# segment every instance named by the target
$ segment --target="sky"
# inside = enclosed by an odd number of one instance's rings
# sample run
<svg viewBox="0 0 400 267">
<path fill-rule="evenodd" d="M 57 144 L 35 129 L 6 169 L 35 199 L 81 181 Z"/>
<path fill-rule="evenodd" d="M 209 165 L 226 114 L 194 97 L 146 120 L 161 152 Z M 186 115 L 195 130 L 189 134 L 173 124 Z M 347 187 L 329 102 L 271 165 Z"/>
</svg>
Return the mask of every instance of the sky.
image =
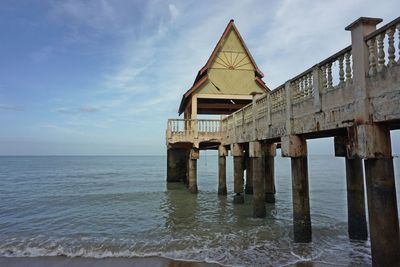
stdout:
<svg viewBox="0 0 400 267">
<path fill-rule="evenodd" d="M 165 155 L 165 132 L 167 119 L 178 117 L 177 110 L 183 93 L 191 86 L 198 71 L 206 62 L 229 20 L 233 19 L 259 67 L 265 74 L 264 82 L 272 89 L 350 44 L 350 33 L 343 29 L 360 16 L 380 17 L 384 19 L 382 25 L 398 17 L 398 0 L 378 1 L 373 0 L 321 1 L 294 0 L 258 1 L 247 0 L 235 1 L 205 1 L 66 0 L 27 0 L 23 1 L 1 0 L 0 5 L 0 60 L 0 155 Z M 333 151 L 332 140 L 310 141 L 310 153 L 329 154 Z M 400 152 L 400 133 L 394 132 L 392 140 L 395 154 Z"/>
</svg>

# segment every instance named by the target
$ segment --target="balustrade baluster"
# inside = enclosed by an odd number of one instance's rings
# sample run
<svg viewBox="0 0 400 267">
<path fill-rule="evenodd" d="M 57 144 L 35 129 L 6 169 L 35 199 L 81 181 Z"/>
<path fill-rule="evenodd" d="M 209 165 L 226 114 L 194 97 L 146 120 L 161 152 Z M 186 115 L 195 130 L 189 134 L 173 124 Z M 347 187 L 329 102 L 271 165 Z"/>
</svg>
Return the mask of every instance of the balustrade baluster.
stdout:
<svg viewBox="0 0 400 267">
<path fill-rule="evenodd" d="M 352 82 L 351 81 L 351 64 L 350 60 L 351 52 L 347 52 L 345 55 L 345 60 L 346 70 L 345 68 L 346 76 L 346 83 Z"/>
<path fill-rule="evenodd" d="M 299 89 L 297 93 L 297 101 L 299 102 L 302 96 L 302 92 L 304 87 L 304 80 L 305 79 L 301 78 L 299 80 Z"/>
<path fill-rule="evenodd" d="M 398 53 L 399 55 L 398 62 L 400 65 L 400 24 L 397 25 L 398 39 L 399 39 L 398 46 Z"/>
<path fill-rule="evenodd" d="M 343 85 L 344 83 L 345 78 L 344 73 L 343 60 L 344 62 L 344 57 L 343 55 L 339 57 L 339 85 Z"/>
<path fill-rule="evenodd" d="M 327 87 L 330 88 L 328 89 L 333 88 L 333 84 L 332 69 L 332 62 L 327 64 Z"/>
<path fill-rule="evenodd" d="M 309 86 L 308 82 L 308 78 L 307 74 L 303 77 L 304 83 L 303 93 L 302 96 L 303 98 L 307 96 L 308 86 Z"/>
<path fill-rule="evenodd" d="M 383 41 L 385 36 L 385 32 L 383 33 L 378 35 L 377 41 L 378 51 L 378 66 L 377 70 L 378 72 L 382 72 L 385 68 L 385 56 L 384 47 L 384 43 Z"/>
<path fill-rule="evenodd" d="M 313 94 L 313 75 L 311 71 L 308 75 L 309 82 L 308 85 L 309 83 L 308 92 L 308 96 L 312 96 Z"/>
<path fill-rule="evenodd" d="M 388 39 L 388 66 L 389 68 L 393 66 L 395 63 L 395 55 L 394 38 L 395 29 L 394 27 L 387 29 Z"/>
<path fill-rule="evenodd" d="M 293 102 L 294 103 L 296 103 L 297 102 L 300 90 L 300 81 L 298 80 L 294 82 L 294 90 L 292 90 L 293 94 L 292 96 Z"/>
<path fill-rule="evenodd" d="M 327 75 L 326 70 L 326 65 L 322 66 L 321 65 L 322 75 L 322 89 L 323 89 L 327 88 L 327 82 L 326 73 Z"/>
<path fill-rule="evenodd" d="M 367 41 L 367 43 L 369 51 L 369 74 L 370 76 L 374 76 L 377 72 L 376 65 L 375 48 L 375 37 L 374 37 Z"/>
</svg>

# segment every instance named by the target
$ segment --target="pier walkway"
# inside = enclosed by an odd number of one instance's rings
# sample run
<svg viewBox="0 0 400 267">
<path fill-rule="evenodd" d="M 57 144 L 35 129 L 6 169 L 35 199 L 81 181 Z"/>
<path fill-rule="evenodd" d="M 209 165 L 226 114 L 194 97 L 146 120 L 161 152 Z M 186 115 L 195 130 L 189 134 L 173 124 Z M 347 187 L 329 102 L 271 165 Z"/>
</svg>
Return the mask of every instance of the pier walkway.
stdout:
<svg viewBox="0 0 400 267">
<path fill-rule="evenodd" d="M 399 222 L 391 147 L 390 130 L 400 129 L 400 17 L 378 29 L 375 25 L 382 23 L 381 19 L 361 17 L 345 28 L 351 35 L 351 45 L 318 63 L 273 90 L 265 86 L 241 98 L 242 106 L 231 100 L 233 106 L 228 110 L 228 102 L 217 104 L 224 107 L 221 118 L 216 120 L 202 120 L 186 115 L 184 119 L 169 119 L 166 134 L 168 155 L 167 182 L 183 181 L 187 184 L 190 192 L 197 193 L 197 181 L 196 166 L 200 149 L 218 149 L 219 161 L 218 194 L 226 194 L 226 158 L 229 150 L 234 159 L 234 203 L 244 202 L 243 194 L 248 191 L 254 194 L 254 217 L 265 217 L 265 202 L 275 202 L 274 169 L 274 159 L 277 145 L 281 146 L 282 157 L 291 157 L 294 242 L 312 242 L 312 236 L 308 184 L 307 139 L 327 137 L 334 137 L 335 155 L 346 159 L 346 170 L 349 238 L 368 240 L 366 213 L 368 213 L 373 266 L 400 266 L 400 243 Z M 192 102 L 192 108 L 198 104 L 213 109 L 212 103 L 200 102 L 201 97 Z M 367 208 L 364 199 L 364 169 L 366 186 Z M 246 185 L 244 185 L 244 169 L 247 169 Z M 256 80 L 258 68 L 254 67 Z"/>
</svg>

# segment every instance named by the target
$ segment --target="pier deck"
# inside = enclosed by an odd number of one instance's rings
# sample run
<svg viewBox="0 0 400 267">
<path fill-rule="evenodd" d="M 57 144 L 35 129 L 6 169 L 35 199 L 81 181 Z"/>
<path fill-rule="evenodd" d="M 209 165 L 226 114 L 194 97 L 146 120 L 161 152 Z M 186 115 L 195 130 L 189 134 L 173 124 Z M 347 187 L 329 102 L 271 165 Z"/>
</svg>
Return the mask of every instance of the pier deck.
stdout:
<svg viewBox="0 0 400 267">
<path fill-rule="evenodd" d="M 168 154 L 168 169 L 178 165 L 187 167 L 189 171 L 181 173 L 192 192 L 197 192 L 195 165 L 199 156 L 198 149 L 219 149 L 219 191 L 226 194 L 225 159 L 229 150 L 234 158 L 235 203 L 243 203 L 244 183 L 243 170 L 247 168 L 253 188 L 255 217 L 265 217 L 265 202 L 274 202 L 274 177 L 273 168 L 276 144 L 280 142 L 282 156 L 291 158 L 293 189 L 293 225 L 295 242 L 311 242 L 312 238 L 308 187 L 307 148 L 306 140 L 312 138 L 335 137 L 335 155 L 346 158 L 346 172 L 350 239 L 368 239 L 364 188 L 363 165 L 364 165 L 373 266 L 400 266 L 400 243 L 399 224 L 390 137 L 390 130 L 400 128 L 400 17 L 376 30 L 376 26 L 383 20 L 372 18 L 360 18 L 345 28 L 351 32 L 351 45 L 315 65 L 271 91 L 253 93 L 251 102 L 219 120 L 169 119 L 166 137 L 168 151 L 180 150 L 182 157 L 173 157 Z"/>
</svg>

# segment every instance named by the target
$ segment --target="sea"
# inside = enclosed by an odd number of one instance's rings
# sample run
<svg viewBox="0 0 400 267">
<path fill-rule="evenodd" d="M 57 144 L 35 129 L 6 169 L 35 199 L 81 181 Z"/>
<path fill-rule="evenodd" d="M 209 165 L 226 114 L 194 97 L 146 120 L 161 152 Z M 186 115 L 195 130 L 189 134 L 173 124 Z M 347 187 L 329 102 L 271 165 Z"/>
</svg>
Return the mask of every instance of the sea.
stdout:
<svg viewBox="0 0 400 267">
<path fill-rule="evenodd" d="M 55 256 L 102 258 L 111 257 L 143 257 L 154 256 L 174 259 L 217 263 L 233 266 L 286 266 L 305 261 L 338 266 L 371 266 L 370 241 L 349 241 L 347 230 L 346 188 L 344 159 L 326 155 L 316 155 L 308 157 L 311 214 L 313 237 L 313 242 L 309 244 L 297 244 L 293 242 L 292 223 L 292 208 L 290 159 L 277 156 L 275 162 L 276 204 L 266 204 L 267 216 L 262 219 L 252 218 L 252 195 L 245 195 L 245 204 L 233 205 L 233 174 L 232 157 L 227 157 L 227 176 L 228 196 L 217 196 L 217 157 L 202 152 L 198 164 L 198 194 L 190 194 L 182 183 L 166 184 L 166 156 L 0 156 L 0 257 L 22 257 Z M 400 158 L 394 158 L 397 185 L 399 184 Z"/>
</svg>

